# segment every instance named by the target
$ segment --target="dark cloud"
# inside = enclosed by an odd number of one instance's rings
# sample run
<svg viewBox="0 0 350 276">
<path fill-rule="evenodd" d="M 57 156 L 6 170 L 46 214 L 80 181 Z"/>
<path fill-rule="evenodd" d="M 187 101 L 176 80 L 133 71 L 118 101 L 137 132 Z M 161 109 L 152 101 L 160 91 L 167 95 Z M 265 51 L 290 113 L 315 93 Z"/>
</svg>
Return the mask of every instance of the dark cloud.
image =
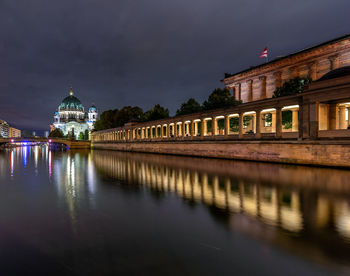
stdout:
<svg viewBox="0 0 350 276">
<path fill-rule="evenodd" d="M 264 0 L 175 0 L 62 0 L 58 1 L 36 0 L 27 1 L 15 0 L 1 0 L 0 5 L 0 117 L 19 126 L 34 129 L 45 129 L 52 120 L 53 113 L 68 91 L 68 86 L 72 83 L 77 95 L 86 107 L 93 102 L 102 110 L 121 107 L 125 105 L 139 105 L 146 110 L 156 103 L 166 106 L 174 113 L 180 104 L 191 96 L 203 101 L 214 87 L 221 86 L 220 80 L 225 72 L 234 72 L 262 62 L 258 57 L 261 50 L 267 45 L 272 56 L 284 55 L 348 33 L 348 21 L 349 1 L 319 0 Z"/>
</svg>

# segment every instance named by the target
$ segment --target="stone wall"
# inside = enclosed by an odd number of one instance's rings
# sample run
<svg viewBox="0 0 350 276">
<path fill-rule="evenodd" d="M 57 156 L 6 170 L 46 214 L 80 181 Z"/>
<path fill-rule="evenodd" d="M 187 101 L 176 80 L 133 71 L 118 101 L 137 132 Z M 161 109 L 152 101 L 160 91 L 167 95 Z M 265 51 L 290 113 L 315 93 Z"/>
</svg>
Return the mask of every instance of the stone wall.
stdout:
<svg viewBox="0 0 350 276">
<path fill-rule="evenodd" d="M 271 141 L 267 142 L 261 141 L 239 141 L 235 142 L 223 141 L 202 141 L 200 142 L 129 142 L 125 143 L 111 142 L 96 142 L 91 145 L 94 149 L 117 150 L 122 151 L 151 153 L 205 157 L 245 160 L 297 164 L 321 166 L 350 167 L 350 145 L 339 142 L 293 142 Z"/>
</svg>

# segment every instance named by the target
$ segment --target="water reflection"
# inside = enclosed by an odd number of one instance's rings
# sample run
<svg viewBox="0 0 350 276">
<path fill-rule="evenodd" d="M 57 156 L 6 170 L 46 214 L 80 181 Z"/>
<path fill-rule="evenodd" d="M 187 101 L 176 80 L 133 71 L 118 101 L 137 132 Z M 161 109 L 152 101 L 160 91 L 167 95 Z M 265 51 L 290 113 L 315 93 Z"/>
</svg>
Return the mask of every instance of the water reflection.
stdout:
<svg viewBox="0 0 350 276">
<path fill-rule="evenodd" d="M 231 161 L 156 155 L 100 151 L 94 151 L 93 159 L 100 173 L 116 180 L 133 185 L 137 185 L 144 189 L 161 193 L 174 193 L 191 204 L 196 203 L 206 205 L 215 219 L 226 213 L 225 224 L 228 228 L 283 247 L 303 255 L 307 254 L 313 258 L 328 259 L 336 259 L 336 262 L 349 263 L 348 257 L 350 253 L 350 172 L 343 170 L 246 162 Z M 330 246 L 338 248 L 336 252 L 329 250 Z"/>
<path fill-rule="evenodd" d="M 53 259 L 64 272 L 56 275 L 63 275 L 72 269 L 78 275 L 83 274 L 100 275 L 101 271 L 114 272 L 108 275 L 130 274 L 185 275 L 231 275 L 238 271 L 242 275 L 262 274 L 277 275 L 286 267 L 319 275 L 319 264 L 327 264 L 326 268 L 332 267 L 349 269 L 350 265 L 350 175 L 350 171 L 222 160 L 102 151 L 79 151 L 57 152 L 49 150 L 45 145 L 39 147 L 15 148 L 0 152 L 0 240 L 4 253 L 0 253 L 0 267 L 7 263 L 6 257 L 9 249 L 23 246 L 9 260 L 17 260 L 18 254 L 28 260 L 27 250 L 41 255 L 29 259 L 29 263 L 40 262 L 40 268 L 45 256 Z M 54 264 L 50 272 L 42 275 L 53 275 L 57 270 Z M 306 263 L 307 267 L 297 265 Z M 16 275 L 26 274 L 22 271 Z"/>
</svg>

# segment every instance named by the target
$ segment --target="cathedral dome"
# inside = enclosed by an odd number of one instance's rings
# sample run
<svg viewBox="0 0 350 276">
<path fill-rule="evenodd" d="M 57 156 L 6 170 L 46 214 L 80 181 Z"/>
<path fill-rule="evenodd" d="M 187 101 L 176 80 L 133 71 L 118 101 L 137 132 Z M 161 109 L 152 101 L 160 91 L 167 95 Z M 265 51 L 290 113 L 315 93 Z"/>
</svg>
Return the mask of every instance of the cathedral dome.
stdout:
<svg viewBox="0 0 350 276">
<path fill-rule="evenodd" d="M 89 108 L 89 112 L 97 112 L 97 109 L 95 105 L 93 105 Z"/>
<path fill-rule="evenodd" d="M 72 87 L 70 90 L 70 95 L 64 99 L 58 108 L 59 111 L 84 111 L 84 108 L 79 99 L 74 96 L 73 94 Z"/>
</svg>

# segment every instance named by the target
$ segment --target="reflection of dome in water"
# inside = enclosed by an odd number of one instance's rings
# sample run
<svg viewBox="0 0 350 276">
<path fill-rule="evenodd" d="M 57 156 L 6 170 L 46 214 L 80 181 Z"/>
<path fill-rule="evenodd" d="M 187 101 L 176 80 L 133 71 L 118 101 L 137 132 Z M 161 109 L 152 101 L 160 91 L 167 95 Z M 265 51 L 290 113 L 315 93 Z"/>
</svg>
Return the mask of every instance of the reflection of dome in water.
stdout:
<svg viewBox="0 0 350 276">
<path fill-rule="evenodd" d="M 71 87 L 70 91 L 70 95 L 63 100 L 59 107 L 58 106 L 59 111 L 63 111 L 67 110 L 72 111 L 84 111 L 84 108 L 79 99 L 74 96 L 73 97 L 73 92 Z"/>
<path fill-rule="evenodd" d="M 341 77 L 349 76 L 350 74 L 350 66 L 345 66 L 331 71 L 322 76 L 318 81 L 328 80 Z"/>
</svg>

